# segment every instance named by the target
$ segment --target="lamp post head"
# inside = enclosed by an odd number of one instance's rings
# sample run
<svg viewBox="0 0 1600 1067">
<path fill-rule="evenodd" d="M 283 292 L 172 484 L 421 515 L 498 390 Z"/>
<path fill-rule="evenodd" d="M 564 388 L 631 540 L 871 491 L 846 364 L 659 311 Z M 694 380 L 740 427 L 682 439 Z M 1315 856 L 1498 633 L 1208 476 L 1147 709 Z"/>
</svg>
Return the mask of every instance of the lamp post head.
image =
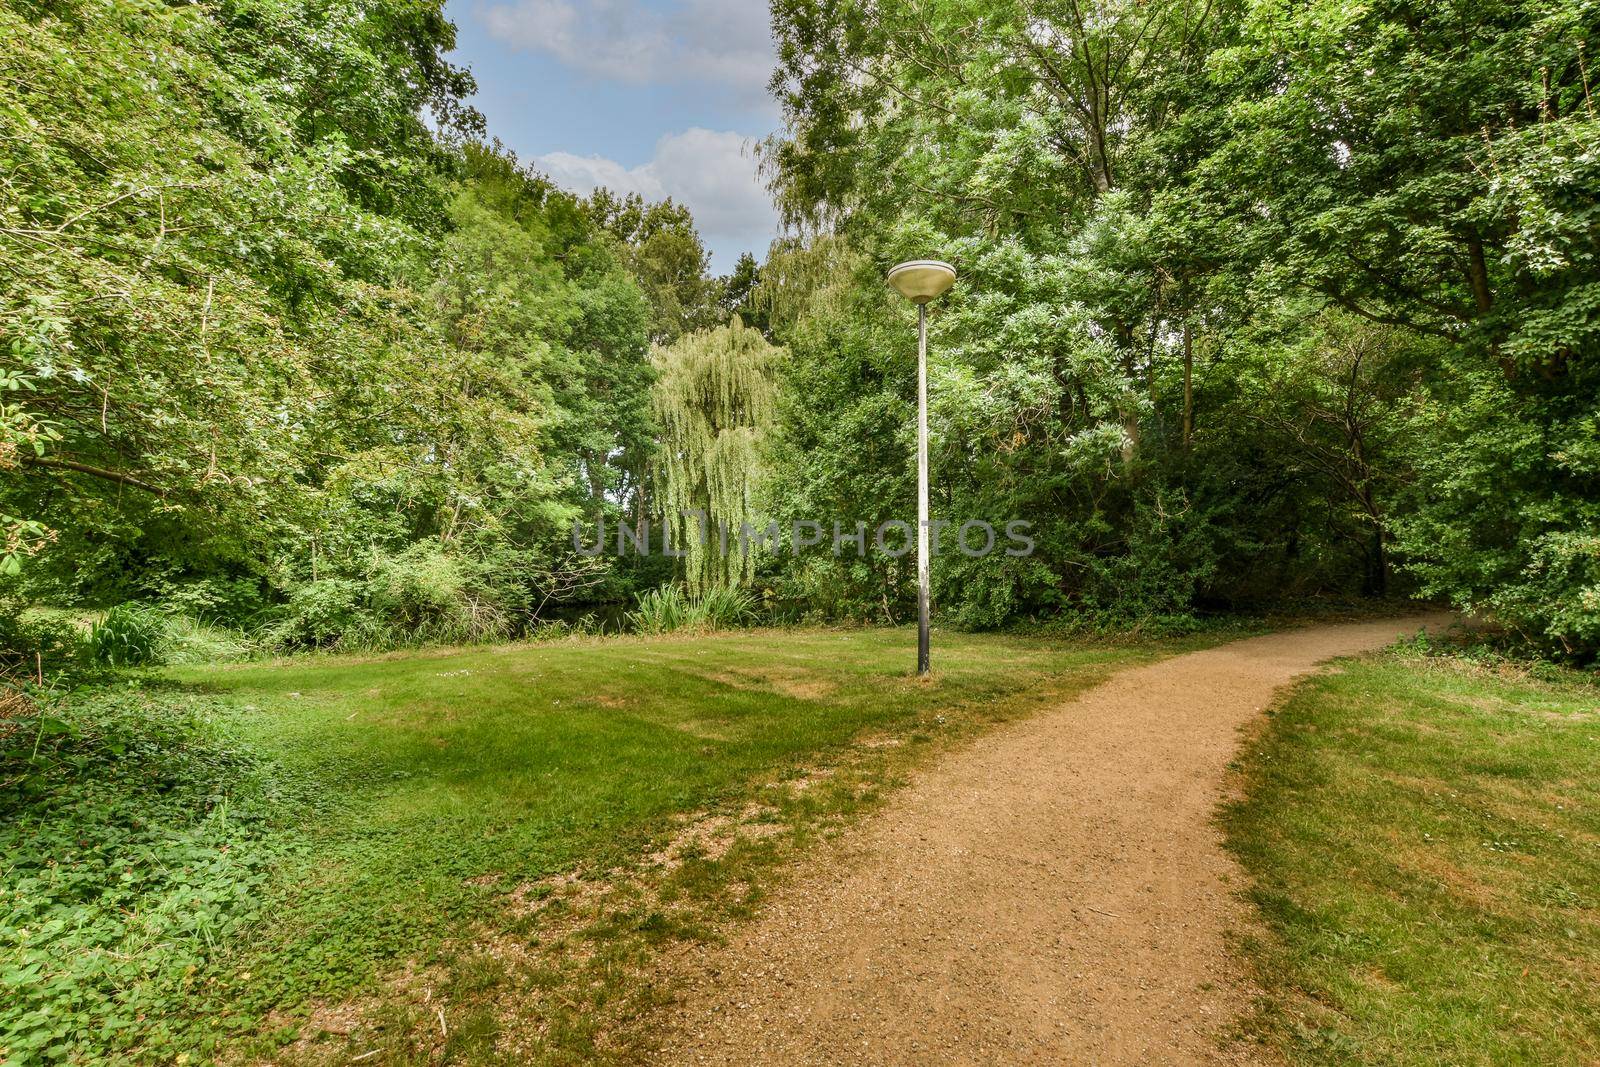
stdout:
<svg viewBox="0 0 1600 1067">
<path fill-rule="evenodd" d="M 947 263 L 936 260 L 915 260 L 901 263 L 891 269 L 887 276 L 887 283 L 914 304 L 924 304 L 948 291 L 956 279 L 956 271 Z"/>
</svg>

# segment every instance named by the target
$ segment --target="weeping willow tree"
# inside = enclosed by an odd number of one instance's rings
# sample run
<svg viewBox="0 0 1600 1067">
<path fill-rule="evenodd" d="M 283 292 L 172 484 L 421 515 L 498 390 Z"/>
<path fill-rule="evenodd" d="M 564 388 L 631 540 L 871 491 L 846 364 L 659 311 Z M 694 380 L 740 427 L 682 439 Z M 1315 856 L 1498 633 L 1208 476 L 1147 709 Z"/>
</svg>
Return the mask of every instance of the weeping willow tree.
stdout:
<svg viewBox="0 0 1600 1067">
<path fill-rule="evenodd" d="M 692 593 L 748 582 L 754 570 L 754 552 L 741 551 L 740 530 L 746 525 L 757 528 L 757 492 L 762 474 L 762 439 L 775 414 L 777 364 L 782 352 L 736 316 L 726 325 L 685 335 L 673 344 L 656 348 L 652 357 L 658 375 L 652 391 L 653 407 L 662 432 L 655 470 L 657 494 L 675 545 L 682 549 L 686 583 Z"/>
<path fill-rule="evenodd" d="M 852 248 L 844 238 L 830 234 L 822 234 L 809 238 L 787 237 L 774 242 L 760 271 L 760 282 L 751 295 L 751 306 L 766 315 L 775 334 L 780 338 L 803 317 L 809 314 L 827 318 L 842 314 L 849 301 L 858 291 L 855 275 L 867 262 L 866 257 Z"/>
</svg>

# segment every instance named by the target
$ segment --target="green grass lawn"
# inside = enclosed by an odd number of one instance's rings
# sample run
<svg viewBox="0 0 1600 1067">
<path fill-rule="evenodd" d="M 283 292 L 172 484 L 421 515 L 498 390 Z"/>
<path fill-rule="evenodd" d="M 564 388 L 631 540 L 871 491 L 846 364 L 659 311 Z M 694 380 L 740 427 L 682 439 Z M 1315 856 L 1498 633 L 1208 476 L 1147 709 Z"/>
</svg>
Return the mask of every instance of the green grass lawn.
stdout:
<svg viewBox="0 0 1600 1067">
<path fill-rule="evenodd" d="M 1256 883 L 1253 895 L 1266 920 L 1266 934 L 1248 945 L 1267 993 L 1254 1028 L 1294 1062 L 1328 1064 L 1592 1064 L 1600 1061 L 1600 687 L 1587 680 L 1543 682 L 1458 661 L 1387 655 L 1353 662 L 1344 671 L 1307 682 L 1278 710 L 1246 761 L 1246 799 L 1226 818 L 1230 841 Z"/>
<path fill-rule="evenodd" d="M 326 817 L 309 829 L 319 839 L 285 886 L 284 919 L 258 930 L 248 995 L 265 1002 L 338 992 L 393 958 L 422 949 L 517 885 L 586 864 L 601 868 L 629 861 L 666 829 L 670 817 L 742 797 L 750 781 L 824 758 L 864 729 L 894 728 L 918 717 L 1025 697 L 1028 691 L 1125 660 L 1126 652 L 967 636 L 941 641 L 940 681 L 926 688 L 908 676 L 904 632 L 862 631 L 723 635 L 691 639 L 621 639 L 459 653 L 181 672 L 178 679 L 226 695 L 240 710 L 237 727 L 277 761 L 303 770 L 332 803 Z"/>
<path fill-rule="evenodd" d="M 2 982 L 43 995 L 0 1008 L 0 1042 L 20 1054 L 168 1060 L 185 1051 L 201 1059 L 245 1041 L 258 1055 L 303 1035 L 305 1006 L 373 992 L 398 969 L 448 962 L 452 1014 L 476 1004 L 480 1053 L 498 1025 L 483 1004 L 511 992 L 503 965 L 459 951 L 475 930 L 515 929 L 526 949 L 542 936 L 523 896 L 561 873 L 625 870 L 671 835 L 684 813 L 736 811 L 762 797 L 771 818 L 797 828 L 865 802 L 918 752 L 1082 688 L 1119 666 L 1160 654 L 1158 645 L 940 634 L 933 683 L 910 677 L 915 635 L 905 630 L 759 631 L 691 638 L 620 638 L 356 658 L 309 658 L 234 666 L 176 668 L 88 696 L 35 738 L 56 761 L 18 787 L 27 801 L 7 832 L 15 906 L 0 933 L 24 962 Z M 718 868 L 687 863 L 667 892 L 680 900 L 749 902 L 765 868 L 745 849 Z M 705 935 L 693 907 L 649 905 L 608 918 L 633 954 L 646 941 Z M 855 752 L 885 755 L 835 791 L 772 793 L 772 787 Z M 561 1024 L 583 1031 L 550 1038 L 554 1058 L 581 1058 L 596 1038 L 574 1019 Z M 391 1063 L 420 1047 L 404 1030 L 432 1028 L 432 1010 L 399 1024 Z M 459 1060 L 471 1044 L 455 1026 L 446 1052 Z M 899 748 L 851 747 L 864 738 L 898 738 Z M 517 981 L 561 982 L 560 974 L 527 972 Z"/>
</svg>

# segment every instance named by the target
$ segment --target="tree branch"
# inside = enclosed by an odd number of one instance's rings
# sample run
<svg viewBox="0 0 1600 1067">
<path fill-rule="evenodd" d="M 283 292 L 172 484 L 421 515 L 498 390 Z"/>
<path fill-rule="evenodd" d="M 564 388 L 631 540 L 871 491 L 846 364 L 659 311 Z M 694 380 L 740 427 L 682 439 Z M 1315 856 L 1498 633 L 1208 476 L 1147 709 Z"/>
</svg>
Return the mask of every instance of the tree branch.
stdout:
<svg viewBox="0 0 1600 1067">
<path fill-rule="evenodd" d="M 24 455 L 20 457 L 22 466 L 71 471 L 140 489 L 159 498 L 165 498 L 166 491 L 132 475 L 71 460 L 32 457 Z"/>
</svg>

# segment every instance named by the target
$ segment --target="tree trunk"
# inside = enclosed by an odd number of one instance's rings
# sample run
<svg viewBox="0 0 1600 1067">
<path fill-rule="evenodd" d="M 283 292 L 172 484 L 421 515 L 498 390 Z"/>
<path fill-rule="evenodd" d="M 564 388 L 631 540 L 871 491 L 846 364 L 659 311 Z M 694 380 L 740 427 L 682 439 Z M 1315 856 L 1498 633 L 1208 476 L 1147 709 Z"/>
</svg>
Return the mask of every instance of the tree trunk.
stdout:
<svg viewBox="0 0 1600 1067">
<path fill-rule="evenodd" d="M 1381 524 L 1375 524 L 1370 545 L 1367 590 L 1369 594 L 1382 598 L 1387 597 L 1389 589 L 1389 566 L 1387 553 L 1385 532 Z"/>
<path fill-rule="evenodd" d="M 1136 385 L 1135 360 L 1132 328 L 1119 323 L 1114 329 L 1122 355 L 1123 387 L 1118 406 L 1124 432 L 1121 457 L 1124 468 L 1130 468 L 1138 454 L 1140 439 Z"/>
<path fill-rule="evenodd" d="M 1487 314 L 1492 308 L 1493 297 L 1489 282 L 1485 253 L 1481 239 L 1474 233 L 1468 237 L 1468 251 L 1469 255 L 1468 274 L 1477 313 L 1480 317 Z"/>
<path fill-rule="evenodd" d="M 1183 405 L 1182 428 L 1182 447 L 1185 452 L 1189 451 L 1193 428 L 1193 407 L 1192 374 L 1193 357 L 1191 325 L 1186 316 L 1183 328 Z"/>
</svg>

